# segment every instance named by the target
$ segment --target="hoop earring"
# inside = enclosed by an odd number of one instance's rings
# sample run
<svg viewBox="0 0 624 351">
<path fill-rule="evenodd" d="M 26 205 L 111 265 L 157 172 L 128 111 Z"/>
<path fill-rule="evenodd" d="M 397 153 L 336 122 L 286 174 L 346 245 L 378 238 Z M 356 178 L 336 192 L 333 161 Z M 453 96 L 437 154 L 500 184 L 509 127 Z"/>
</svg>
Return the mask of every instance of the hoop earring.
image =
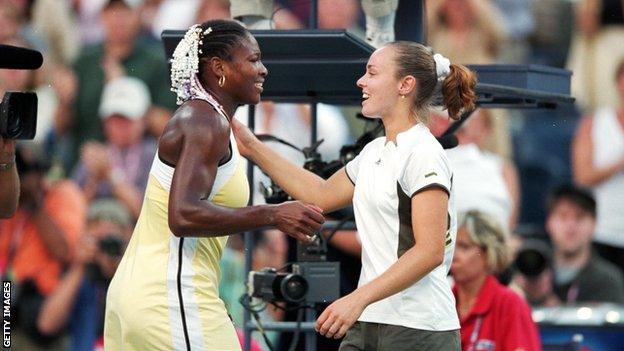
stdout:
<svg viewBox="0 0 624 351">
<path fill-rule="evenodd" d="M 219 78 L 218 83 L 219 87 L 223 87 L 225 83 L 226 77 L 223 75 Z"/>
</svg>

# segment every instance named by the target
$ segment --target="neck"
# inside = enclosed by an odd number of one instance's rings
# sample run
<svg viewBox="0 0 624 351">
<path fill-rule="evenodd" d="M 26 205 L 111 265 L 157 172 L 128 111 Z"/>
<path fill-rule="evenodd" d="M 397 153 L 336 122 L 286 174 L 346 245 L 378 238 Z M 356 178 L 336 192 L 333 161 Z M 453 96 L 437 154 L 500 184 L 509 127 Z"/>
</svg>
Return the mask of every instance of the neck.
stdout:
<svg viewBox="0 0 624 351">
<path fill-rule="evenodd" d="M 105 50 L 108 56 L 116 58 L 119 60 L 123 60 L 129 56 L 134 46 L 134 41 L 120 41 L 118 42 L 105 42 Z"/>
<path fill-rule="evenodd" d="M 575 252 L 571 253 L 564 252 L 560 250 L 556 250 L 554 253 L 555 263 L 557 266 L 561 266 L 577 268 L 581 268 L 585 266 L 588 262 L 591 256 L 591 249 L 589 246 L 585 246 Z"/>
<path fill-rule="evenodd" d="M 217 93 L 214 89 L 209 89 L 208 91 L 217 101 L 222 106 L 224 111 L 229 119 L 232 119 L 234 114 L 235 113 L 238 106 L 239 105 L 226 95 Z"/>
<path fill-rule="evenodd" d="M 410 117 L 412 112 L 407 104 L 400 103 L 395 106 L 395 108 L 387 114 L 382 116 L 382 121 L 384 126 L 386 138 L 387 141 L 392 141 L 396 143 L 396 138 L 398 134 L 405 131 L 409 129 L 418 123 L 413 117 Z"/>
<path fill-rule="evenodd" d="M 218 103 L 222 106 L 224 111 L 229 119 L 233 118 L 233 116 L 239 104 L 227 94 L 224 92 L 223 88 L 219 87 L 217 83 L 210 80 L 204 79 L 208 82 L 201 83 L 204 89 L 217 100 Z"/>
<path fill-rule="evenodd" d="M 482 274 L 472 280 L 456 284 L 457 292 L 457 298 L 460 315 L 462 317 L 468 314 L 471 310 L 488 275 L 486 274 Z"/>
</svg>

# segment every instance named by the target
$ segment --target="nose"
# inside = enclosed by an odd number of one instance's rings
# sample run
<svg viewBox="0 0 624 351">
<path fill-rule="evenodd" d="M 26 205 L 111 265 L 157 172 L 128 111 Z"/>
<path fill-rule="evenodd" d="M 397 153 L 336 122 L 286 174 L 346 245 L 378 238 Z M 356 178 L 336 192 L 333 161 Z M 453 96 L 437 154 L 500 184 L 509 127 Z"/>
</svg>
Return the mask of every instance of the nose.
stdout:
<svg viewBox="0 0 624 351">
<path fill-rule="evenodd" d="M 364 88 L 365 84 L 364 83 L 364 75 L 358 79 L 356 83 L 357 86 L 361 88 Z"/>
<path fill-rule="evenodd" d="M 260 74 L 262 77 L 266 77 L 268 74 L 268 70 L 265 65 L 261 62 Z"/>
</svg>

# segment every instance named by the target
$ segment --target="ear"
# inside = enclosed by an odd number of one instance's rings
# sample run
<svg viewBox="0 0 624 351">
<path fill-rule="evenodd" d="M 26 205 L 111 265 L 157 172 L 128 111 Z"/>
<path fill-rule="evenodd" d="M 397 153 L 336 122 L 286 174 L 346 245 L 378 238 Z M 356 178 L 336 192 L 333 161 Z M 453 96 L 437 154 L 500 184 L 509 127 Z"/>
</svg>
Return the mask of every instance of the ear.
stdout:
<svg viewBox="0 0 624 351">
<path fill-rule="evenodd" d="M 416 78 L 411 75 L 407 75 L 400 80 L 399 87 L 399 94 L 402 95 L 409 95 L 416 90 Z"/>
<path fill-rule="evenodd" d="M 210 60 L 210 67 L 212 72 L 216 77 L 220 77 L 224 75 L 225 73 L 225 66 L 224 62 L 221 58 L 217 57 L 212 57 Z"/>
</svg>

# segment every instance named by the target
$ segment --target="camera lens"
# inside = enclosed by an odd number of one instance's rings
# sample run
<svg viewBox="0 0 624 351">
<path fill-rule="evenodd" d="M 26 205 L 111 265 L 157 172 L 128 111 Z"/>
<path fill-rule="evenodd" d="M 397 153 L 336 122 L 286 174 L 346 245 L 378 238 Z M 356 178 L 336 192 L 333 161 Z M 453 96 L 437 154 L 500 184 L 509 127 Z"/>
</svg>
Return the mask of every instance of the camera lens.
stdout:
<svg viewBox="0 0 624 351">
<path fill-rule="evenodd" d="M 122 239 L 121 240 L 122 234 L 111 233 L 103 237 L 99 242 L 99 250 L 111 257 L 118 257 L 122 256 L 124 243 Z"/>
<path fill-rule="evenodd" d="M 11 111 L 10 110 L 7 122 L 7 134 L 13 138 L 18 138 L 21 132 L 19 114 L 15 113 Z"/>
<path fill-rule="evenodd" d="M 518 253 L 516 261 L 516 266 L 521 273 L 529 277 L 535 277 L 541 274 L 546 268 L 548 263 L 546 258 L 539 250 L 531 249 L 524 249 Z"/>
<path fill-rule="evenodd" d="M 296 274 L 288 274 L 281 280 L 280 285 L 280 291 L 285 301 L 290 302 L 299 302 L 303 300 L 308 291 L 308 284 L 304 277 L 300 275 Z"/>
</svg>

